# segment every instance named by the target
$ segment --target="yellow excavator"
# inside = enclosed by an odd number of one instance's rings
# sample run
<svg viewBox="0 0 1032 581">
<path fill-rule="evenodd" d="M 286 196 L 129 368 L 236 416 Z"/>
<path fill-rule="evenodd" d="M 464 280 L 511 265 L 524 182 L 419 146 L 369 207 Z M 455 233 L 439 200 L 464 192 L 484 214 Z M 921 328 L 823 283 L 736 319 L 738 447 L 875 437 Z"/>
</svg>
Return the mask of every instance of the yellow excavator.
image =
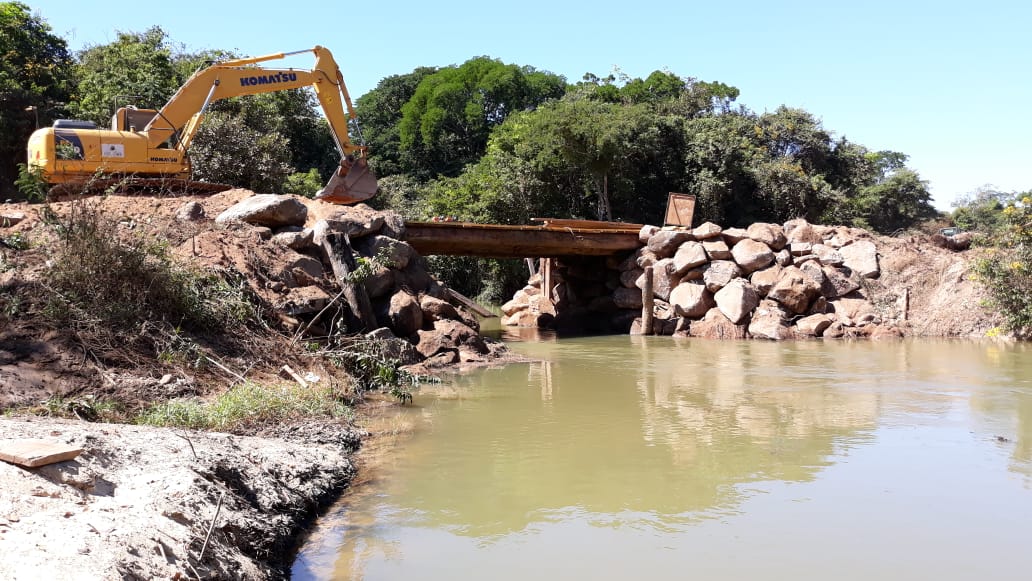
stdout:
<svg viewBox="0 0 1032 581">
<path fill-rule="evenodd" d="M 348 121 L 357 118 L 339 68 L 329 50 L 318 45 L 312 49 L 218 62 L 197 71 L 160 110 L 120 107 L 113 116 L 110 129 L 100 129 L 91 121 L 57 120 L 52 127 L 37 129 L 28 142 L 28 163 L 41 171 L 50 188 L 51 197 L 94 191 L 114 185 L 130 190 L 169 189 L 187 193 L 212 193 L 231 188 L 226 185 L 192 181 L 188 150 L 210 103 L 221 99 L 307 87 L 313 88 L 328 121 L 342 157 L 339 167 L 316 198 L 329 202 L 347 204 L 369 199 L 377 192 L 377 180 L 368 167 L 365 145 L 355 145 L 348 136 Z M 267 69 L 257 64 L 307 52 L 315 53 L 315 63 L 312 69 Z"/>
</svg>

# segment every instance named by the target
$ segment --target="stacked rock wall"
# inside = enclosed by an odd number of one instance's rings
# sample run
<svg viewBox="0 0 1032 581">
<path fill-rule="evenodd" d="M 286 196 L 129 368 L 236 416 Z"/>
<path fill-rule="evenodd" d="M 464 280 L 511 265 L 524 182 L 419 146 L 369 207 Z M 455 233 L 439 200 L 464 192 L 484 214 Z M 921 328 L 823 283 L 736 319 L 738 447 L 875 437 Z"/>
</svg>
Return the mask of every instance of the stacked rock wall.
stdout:
<svg viewBox="0 0 1032 581">
<path fill-rule="evenodd" d="M 724 229 L 710 222 L 693 229 L 645 226 L 638 235 L 642 246 L 630 255 L 601 261 L 569 258 L 558 261 L 551 289 L 541 290 L 541 276 L 533 277 L 527 287 L 502 307 L 506 315 L 503 324 L 525 326 L 576 325 L 588 320 L 594 327 L 583 330 L 641 333 L 641 316 L 646 268 L 651 267 L 653 275 L 654 318 L 652 334 L 722 338 L 760 338 L 776 340 L 804 337 L 832 337 L 900 334 L 903 312 L 894 305 L 877 309 L 868 299 L 865 282 L 880 276 L 877 247 L 864 231 L 812 225 L 800 219 L 782 225 L 758 223 L 746 228 Z M 594 284 L 586 292 L 584 272 L 595 269 Z"/>
<path fill-rule="evenodd" d="M 408 364 L 423 363 L 429 366 L 484 360 L 498 346 L 480 337 L 478 318 L 460 305 L 449 302 L 451 296 L 447 289 L 430 275 L 423 259 L 403 238 L 405 229 L 404 220 L 394 212 L 379 212 L 367 206 L 334 206 L 290 196 L 255 195 L 231 207 L 214 220 L 228 227 L 250 227 L 259 234 L 253 238 L 258 244 L 269 244 L 279 247 L 266 253 L 264 273 L 250 280 L 266 279 L 264 287 L 254 289 L 280 316 L 285 325 L 292 329 L 306 328 L 313 335 L 328 335 L 334 332 L 354 332 L 358 329 L 330 327 L 333 320 L 355 320 L 357 313 L 345 318 L 334 316 L 339 310 L 350 308 L 338 295 L 341 287 L 335 276 L 325 242 L 330 235 L 345 234 L 356 256 L 366 259 L 367 271 L 356 278 L 372 306 L 376 322 L 367 324 L 368 336 L 385 342 L 389 354 Z M 193 209 L 183 207 L 180 220 L 204 220 L 203 215 L 190 217 Z"/>
</svg>

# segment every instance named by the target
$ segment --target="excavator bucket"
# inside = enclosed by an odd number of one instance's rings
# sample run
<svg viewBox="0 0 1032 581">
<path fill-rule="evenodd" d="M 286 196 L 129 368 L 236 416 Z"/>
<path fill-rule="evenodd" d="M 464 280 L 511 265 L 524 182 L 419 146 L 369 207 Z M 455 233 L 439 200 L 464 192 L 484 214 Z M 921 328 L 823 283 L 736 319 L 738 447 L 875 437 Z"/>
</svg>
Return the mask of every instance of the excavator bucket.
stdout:
<svg viewBox="0 0 1032 581">
<path fill-rule="evenodd" d="M 365 157 L 357 157 L 345 156 L 341 161 L 341 165 L 330 179 L 325 187 L 317 193 L 316 199 L 337 204 L 351 204 L 371 198 L 376 192 L 378 188 L 377 179 L 370 170 Z"/>
</svg>

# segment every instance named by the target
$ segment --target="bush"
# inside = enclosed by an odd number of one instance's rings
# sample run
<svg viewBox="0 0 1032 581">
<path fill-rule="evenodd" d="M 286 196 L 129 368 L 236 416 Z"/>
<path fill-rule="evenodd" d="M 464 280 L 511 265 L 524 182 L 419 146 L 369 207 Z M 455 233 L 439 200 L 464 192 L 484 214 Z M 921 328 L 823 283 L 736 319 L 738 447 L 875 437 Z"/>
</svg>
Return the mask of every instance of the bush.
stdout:
<svg viewBox="0 0 1032 581">
<path fill-rule="evenodd" d="M 977 263 L 976 272 L 990 292 L 990 302 L 1005 318 L 1007 330 L 1021 336 L 1026 336 L 1032 333 L 1032 287 L 1032 192 L 1016 196 L 1002 210 L 1003 225 L 992 240 L 994 247 L 990 249 L 988 255 Z"/>
<path fill-rule="evenodd" d="M 59 237 L 51 262 L 46 284 L 51 292 L 48 298 L 50 313 L 67 324 L 92 326 L 99 324 L 117 332 L 137 327 L 144 321 L 166 323 L 173 327 L 204 331 L 216 329 L 228 323 L 245 321 L 254 316 L 254 311 L 240 290 L 215 273 L 194 270 L 173 261 L 164 243 L 132 236 L 120 240 L 118 223 L 103 214 L 95 200 L 83 200 L 72 204 L 68 215 L 59 218 L 49 211 L 51 223 Z"/>
</svg>

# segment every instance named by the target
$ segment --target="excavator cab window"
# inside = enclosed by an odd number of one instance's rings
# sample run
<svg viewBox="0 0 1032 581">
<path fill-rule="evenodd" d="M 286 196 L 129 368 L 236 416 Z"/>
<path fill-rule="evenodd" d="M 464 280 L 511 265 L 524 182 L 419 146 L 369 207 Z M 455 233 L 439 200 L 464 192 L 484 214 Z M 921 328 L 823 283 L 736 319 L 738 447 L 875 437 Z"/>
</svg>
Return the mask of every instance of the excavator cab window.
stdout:
<svg viewBox="0 0 1032 581">
<path fill-rule="evenodd" d="M 138 109 L 134 107 L 121 107 L 116 112 L 111 121 L 111 129 L 117 131 L 142 131 L 151 121 L 156 115 L 158 111 L 151 109 Z"/>
</svg>

